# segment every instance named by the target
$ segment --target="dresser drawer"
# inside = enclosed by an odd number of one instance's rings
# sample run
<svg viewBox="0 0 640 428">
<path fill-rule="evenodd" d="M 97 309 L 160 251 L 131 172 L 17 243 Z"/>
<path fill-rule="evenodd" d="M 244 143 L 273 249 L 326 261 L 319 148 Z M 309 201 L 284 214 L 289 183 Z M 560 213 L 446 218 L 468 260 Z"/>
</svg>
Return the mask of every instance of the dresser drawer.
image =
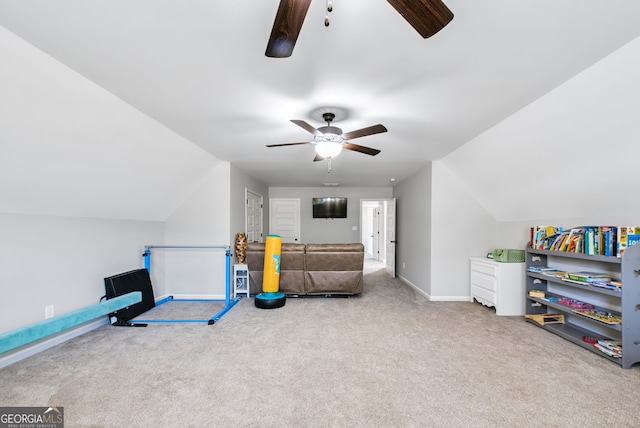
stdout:
<svg viewBox="0 0 640 428">
<path fill-rule="evenodd" d="M 496 306 L 496 293 L 490 291 L 486 289 L 478 287 L 471 285 L 471 297 L 474 298 L 484 305 L 489 306 Z"/>
<path fill-rule="evenodd" d="M 475 261 L 471 261 L 471 272 L 475 272 L 484 274 L 492 276 L 497 276 L 498 272 L 498 267 L 494 264 L 495 265 Z"/>
<path fill-rule="evenodd" d="M 498 279 L 496 276 L 492 276 L 482 273 L 475 271 L 471 271 L 470 276 L 470 282 L 471 286 L 473 286 L 485 289 L 494 292 L 497 290 L 497 285 Z"/>
</svg>

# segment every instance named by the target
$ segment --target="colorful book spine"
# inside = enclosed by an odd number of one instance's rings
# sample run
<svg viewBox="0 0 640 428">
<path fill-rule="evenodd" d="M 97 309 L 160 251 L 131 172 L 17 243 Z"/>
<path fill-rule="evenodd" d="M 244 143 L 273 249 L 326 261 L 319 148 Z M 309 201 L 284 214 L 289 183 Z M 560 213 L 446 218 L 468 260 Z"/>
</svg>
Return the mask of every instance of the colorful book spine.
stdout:
<svg viewBox="0 0 640 428">
<path fill-rule="evenodd" d="M 621 257 L 625 249 L 633 245 L 634 245 L 640 241 L 640 226 L 619 226 L 617 236 L 617 257 Z"/>
<path fill-rule="evenodd" d="M 613 257 L 621 257 L 625 249 L 640 242 L 640 226 L 584 226 L 576 227 L 563 231 L 563 228 L 558 226 L 543 225 L 530 227 L 530 238 L 531 248 L 536 249 L 580 253 L 591 255 L 599 255 Z"/>
</svg>

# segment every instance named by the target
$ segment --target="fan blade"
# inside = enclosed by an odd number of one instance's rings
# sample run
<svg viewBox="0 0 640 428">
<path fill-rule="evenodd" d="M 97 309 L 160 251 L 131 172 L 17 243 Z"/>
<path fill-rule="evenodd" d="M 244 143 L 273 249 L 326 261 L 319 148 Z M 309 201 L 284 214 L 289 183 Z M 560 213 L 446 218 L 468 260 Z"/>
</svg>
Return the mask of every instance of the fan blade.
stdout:
<svg viewBox="0 0 640 428">
<path fill-rule="evenodd" d="M 316 155 L 313 160 L 315 162 L 324 160 L 325 158 L 317 154 Z"/>
<path fill-rule="evenodd" d="M 359 152 L 373 156 L 374 156 L 381 152 L 380 150 L 363 146 L 358 145 L 351 143 L 345 143 L 343 146 L 344 149 L 346 149 Z"/>
<path fill-rule="evenodd" d="M 276 144 L 266 145 L 266 147 L 275 147 L 290 146 L 295 145 L 312 144 L 309 142 L 298 142 L 294 143 L 290 143 Z"/>
<path fill-rule="evenodd" d="M 317 131 L 318 130 L 306 122 L 302 120 L 291 120 L 291 122 L 301 127 L 314 135 L 322 134 Z"/>
<path fill-rule="evenodd" d="M 447 25 L 453 19 L 454 15 L 442 1 L 438 0 L 387 0 L 419 33 L 424 38 L 431 37 Z"/>
<path fill-rule="evenodd" d="M 278 8 L 265 54 L 267 57 L 282 58 L 291 56 L 310 4 L 312 0 L 281 0 Z"/>
<path fill-rule="evenodd" d="M 345 133 L 342 136 L 345 140 L 349 140 L 361 137 L 380 133 L 387 132 L 387 130 L 382 124 L 378 124 L 369 127 Z"/>
</svg>

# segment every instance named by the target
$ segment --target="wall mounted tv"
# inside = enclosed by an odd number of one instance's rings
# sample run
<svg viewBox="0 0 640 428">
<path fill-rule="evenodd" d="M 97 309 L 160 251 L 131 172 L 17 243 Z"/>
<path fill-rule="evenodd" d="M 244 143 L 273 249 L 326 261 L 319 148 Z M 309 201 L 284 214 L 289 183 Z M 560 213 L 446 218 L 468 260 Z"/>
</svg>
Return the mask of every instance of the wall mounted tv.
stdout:
<svg viewBox="0 0 640 428">
<path fill-rule="evenodd" d="M 347 197 L 315 197 L 312 199 L 313 211 L 313 218 L 347 218 Z"/>
</svg>

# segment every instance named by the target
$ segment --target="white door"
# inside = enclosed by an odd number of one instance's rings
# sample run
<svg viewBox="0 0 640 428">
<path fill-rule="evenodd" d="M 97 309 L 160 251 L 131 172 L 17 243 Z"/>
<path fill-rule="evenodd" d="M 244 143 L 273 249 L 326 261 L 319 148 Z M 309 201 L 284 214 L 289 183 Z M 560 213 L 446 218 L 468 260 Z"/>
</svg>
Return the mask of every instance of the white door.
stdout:
<svg viewBox="0 0 640 428">
<path fill-rule="evenodd" d="M 300 199 L 290 199 L 274 198 L 270 200 L 269 216 L 270 214 L 270 221 L 269 234 L 278 235 L 282 238 L 282 243 L 301 243 L 300 236 Z"/>
<path fill-rule="evenodd" d="M 260 195 L 245 188 L 245 199 L 246 203 L 245 210 L 245 229 L 247 236 L 247 242 L 263 242 L 263 197 Z"/>
<path fill-rule="evenodd" d="M 386 224 L 386 260 L 385 260 L 388 273 L 394 278 L 396 275 L 395 265 L 396 263 L 396 257 L 395 253 L 396 245 L 396 199 L 392 198 L 384 201 Z"/>
</svg>

